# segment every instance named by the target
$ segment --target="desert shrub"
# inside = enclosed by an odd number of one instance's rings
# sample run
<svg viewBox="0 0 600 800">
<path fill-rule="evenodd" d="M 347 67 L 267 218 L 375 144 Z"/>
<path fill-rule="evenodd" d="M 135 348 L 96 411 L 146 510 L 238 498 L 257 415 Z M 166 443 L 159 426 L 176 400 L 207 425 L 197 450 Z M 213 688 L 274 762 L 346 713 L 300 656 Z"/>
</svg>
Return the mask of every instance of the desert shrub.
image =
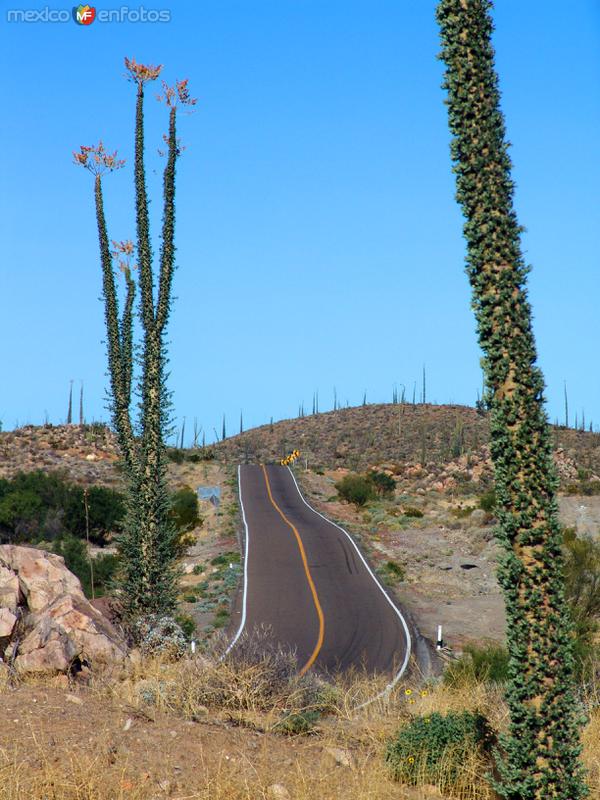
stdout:
<svg viewBox="0 0 600 800">
<path fill-rule="evenodd" d="M 596 480 L 580 480 L 579 482 L 567 484 L 565 488 L 565 492 L 570 495 L 582 495 L 591 496 L 600 494 L 600 481 Z"/>
<path fill-rule="evenodd" d="M 333 695 L 319 678 L 310 672 L 299 678 L 297 657 L 294 651 L 281 647 L 273 638 L 268 627 L 241 636 L 236 645 L 222 660 L 218 669 L 208 676 L 202 687 L 198 686 L 203 704 L 238 710 L 267 710 L 279 707 L 286 712 L 313 710 L 324 713 L 330 710 L 333 703 Z M 217 657 L 221 648 L 226 648 L 228 637 L 218 633 L 211 646 Z"/>
<path fill-rule="evenodd" d="M 196 492 L 189 487 L 185 487 L 171 494 L 171 518 L 175 525 L 178 531 L 183 532 L 190 531 L 200 523 L 198 498 Z"/>
<path fill-rule="evenodd" d="M 466 711 L 461 712 L 449 712 L 444 716 L 437 712 L 424 717 L 420 716 L 414 717 L 405 727 L 400 729 L 395 738 L 389 742 L 385 757 L 394 780 L 400 781 L 410 784 L 421 782 L 434 784 L 442 782 L 446 784 L 455 780 L 461 770 L 462 765 L 475 753 L 483 753 L 492 739 L 490 730 L 483 716 Z"/>
<path fill-rule="evenodd" d="M 376 495 L 373 483 L 369 479 L 364 476 L 356 474 L 348 474 L 334 485 L 340 497 L 347 502 L 354 504 L 357 508 L 363 506 L 368 502 L 374 499 Z"/>
<path fill-rule="evenodd" d="M 167 448 L 167 458 L 173 463 L 180 464 L 184 463 L 185 459 L 185 450 L 178 448 Z"/>
<path fill-rule="evenodd" d="M 49 541 L 65 533 L 82 538 L 86 538 L 86 519 L 83 488 L 66 480 L 60 475 L 37 471 L 29 473 L 19 473 L 9 480 L 0 480 L 0 541 L 19 542 Z M 89 534 L 91 541 L 100 545 L 105 544 L 110 533 L 119 530 L 125 509 L 123 496 L 115 490 L 99 486 L 92 486 L 87 489 L 87 501 L 89 516 Z"/>
<path fill-rule="evenodd" d="M 588 537 L 571 537 L 567 535 L 564 547 L 565 553 L 565 591 L 572 610 L 572 615 L 575 620 L 582 619 L 597 619 L 600 615 L 600 542 Z"/>
<path fill-rule="evenodd" d="M 29 490 L 23 490 L 16 492 L 5 493 L 0 502 L 0 529 L 2 541 L 6 542 L 17 543 L 30 540 L 35 537 L 41 526 L 45 513 L 42 501 L 35 493 Z"/>
<path fill-rule="evenodd" d="M 495 509 L 497 500 L 496 499 L 496 494 L 494 488 L 490 488 L 481 495 L 479 499 L 479 507 L 487 513 L 492 514 Z"/>
<path fill-rule="evenodd" d="M 109 426 L 106 422 L 96 421 L 91 421 L 93 422 L 83 424 L 82 429 L 85 433 L 90 433 L 96 436 L 106 436 L 110 430 Z"/>
<path fill-rule="evenodd" d="M 563 544 L 567 545 L 574 540 L 577 536 L 577 531 L 576 527 L 568 526 L 562 526 L 563 540 Z"/>
<path fill-rule="evenodd" d="M 80 580 L 84 592 L 87 597 L 94 595 L 98 597 L 103 595 L 110 589 L 119 567 L 119 557 L 113 554 L 100 554 L 93 558 L 89 558 L 86 545 L 83 540 L 67 534 L 58 538 L 49 546 L 57 555 L 61 555 L 65 561 L 65 566 Z M 93 594 L 92 592 L 92 566 L 93 568 Z"/>
<path fill-rule="evenodd" d="M 405 570 L 403 566 L 395 561 L 390 560 L 385 563 L 378 571 L 385 580 L 390 583 L 396 583 L 405 580 Z"/>
<path fill-rule="evenodd" d="M 213 627 L 217 629 L 225 627 L 229 621 L 230 617 L 229 608 L 222 606 L 217 608 L 213 622 Z"/>
<path fill-rule="evenodd" d="M 240 553 L 236 551 L 229 551 L 213 558 L 210 563 L 214 566 L 225 566 L 231 563 L 236 564 L 240 563 L 241 559 Z"/>
<path fill-rule="evenodd" d="M 119 492 L 110 488 L 99 486 L 92 486 L 87 489 L 87 500 L 89 520 L 89 533 L 91 541 L 99 545 L 105 544 L 110 533 L 120 530 L 122 520 L 125 514 L 125 507 L 124 496 Z M 80 486 L 71 486 L 69 491 L 63 519 L 65 530 L 75 536 L 85 536 L 86 526 L 84 492 Z"/>
<path fill-rule="evenodd" d="M 451 509 L 452 515 L 458 519 L 468 518 L 471 514 L 473 512 L 474 508 L 470 506 L 463 507 L 459 507 Z"/>
<path fill-rule="evenodd" d="M 479 647 L 470 645 L 466 647 L 462 657 L 448 666 L 444 674 L 444 682 L 449 685 L 456 686 L 477 681 L 495 683 L 504 683 L 508 677 L 508 670 L 509 656 L 506 648 L 493 642 Z"/>
<path fill-rule="evenodd" d="M 412 518 L 422 518 L 424 515 L 423 511 L 415 507 L 410 506 L 406 506 L 403 511 L 404 516 Z"/>
<path fill-rule="evenodd" d="M 91 587 L 90 564 L 85 543 L 80 539 L 70 536 L 65 536 L 56 540 L 53 544 L 52 549 L 56 554 L 61 555 L 64 559 L 66 567 L 79 578 L 87 595 Z"/>
<path fill-rule="evenodd" d="M 305 709 L 300 711 L 285 714 L 273 727 L 274 730 L 288 736 L 295 735 L 304 735 L 312 732 L 321 715 L 317 710 Z"/>
<path fill-rule="evenodd" d="M 455 492 L 460 495 L 467 495 L 473 493 L 473 481 L 472 476 L 467 473 L 460 472 L 453 475 L 456 485 Z"/>
<path fill-rule="evenodd" d="M 242 636 L 232 651 L 224 654 L 230 638 L 217 631 L 208 648 L 206 642 L 198 642 L 198 653 L 169 664 L 162 658 L 144 658 L 121 685 L 122 696 L 135 703 L 147 704 L 194 719 L 204 716 L 207 708 L 216 709 L 236 720 L 243 721 L 246 714 L 265 713 L 271 715 L 267 724 L 276 731 L 291 734 L 306 732 L 318 718 L 338 708 L 343 694 L 311 673 L 298 677 L 298 666 L 294 653 L 283 649 L 274 643 L 267 630 L 263 630 Z"/>
<path fill-rule="evenodd" d="M 197 464 L 202 462 L 214 460 L 217 457 L 213 448 L 204 446 L 205 447 L 196 447 L 190 450 L 183 450 L 178 448 L 174 448 L 169 451 L 168 454 L 169 459 L 174 463 L 180 464 L 186 462 Z"/>
<path fill-rule="evenodd" d="M 577 538 L 575 530 L 566 528 L 563 532 L 565 563 L 564 569 L 565 581 L 565 592 L 570 608 L 575 630 L 574 652 L 578 671 L 580 675 L 585 664 L 594 653 L 594 645 L 600 617 L 600 542 L 587 537 Z"/>
<path fill-rule="evenodd" d="M 384 472 L 376 471 L 369 471 L 366 477 L 371 481 L 377 494 L 382 497 L 388 497 L 393 496 L 396 486 L 393 477 Z"/>
<path fill-rule="evenodd" d="M 179 613 L 175 618 L 175 620 L 181 629 L 183 633 L 187 640 L 191 640 L 194 635 L 196 631 L 196 625 L 192 617 L 183 613 Z"/>
<path fill-rule="evenodd" d="M 166 615 L 149 614 L 137 620 L 133 632 L 133 637 L 141 652 L 145 656 L 158 656 L 171 660 L 176 660 L 180 658 L 186 653 L 187 647 L 186 637 L 181 627 L 173 617 Z"/>
</svg>

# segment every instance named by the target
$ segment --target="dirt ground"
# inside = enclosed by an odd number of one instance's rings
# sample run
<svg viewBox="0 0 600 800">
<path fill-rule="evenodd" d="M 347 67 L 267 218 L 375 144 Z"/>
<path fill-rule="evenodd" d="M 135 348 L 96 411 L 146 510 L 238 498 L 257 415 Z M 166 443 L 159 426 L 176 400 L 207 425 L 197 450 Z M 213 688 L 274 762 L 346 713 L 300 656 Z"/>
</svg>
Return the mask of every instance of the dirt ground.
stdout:
<svg viewBox="0 0 600 800">
<path fill-rule="evenodd" d="M 425 797 L 431 794 L 415 794 L 393 783 L 383 769 L 384 741 L 377 735 L 370 741 L 353 740 L 352 725 L 344 730 L 321 730 L 314 736 L 289 737 L 241 726 L 214 713 L 192 722 L 163 712 L 145 711 L 98 695 L 94 690 L 75 687 L 25 686 L 0 694 L 5 722 L 0 728 L 0 798 L 14 800 L 101 800 L 176 798 L 180 800 L 247 800 L 322 797 L 390 798 Z M 366 785 L 369 774 L 376 774 L 379 787 Z"/>
</svg>

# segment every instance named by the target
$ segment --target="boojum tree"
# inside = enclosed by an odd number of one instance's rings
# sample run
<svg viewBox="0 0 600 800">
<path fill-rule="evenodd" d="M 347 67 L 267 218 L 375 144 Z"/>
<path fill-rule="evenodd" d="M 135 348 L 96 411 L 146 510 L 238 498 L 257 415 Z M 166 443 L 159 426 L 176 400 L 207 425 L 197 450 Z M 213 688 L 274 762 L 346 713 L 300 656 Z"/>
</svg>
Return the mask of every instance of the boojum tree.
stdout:
<svg viewBox="0 0 600 800">
<path fill-rule="evenodd" d="M 505 597 L 510 668 L 506 693 L 510 714 L 509 732 L 501 741 L 503 755 L 498 757 L 500 795 L 511 800 L 576 800 L 587 793 L 578 759 L 581 716 L 573 685 L 572 629 L 564 597 L 562 543 L 555 496 L 557 485 L 551 450 L 551 439 L 544 406 L 544 381 L 538 365 L 526 287 L 527 267 L 524 262 L 520 242 L 521 230 L 513 206 L 513 183 L 491 38 L 493 30 L 490 0 L 440 0 L 436 15 L 440 27 L 450 130 L 452 134 L 451 152 L 456 176 L 457 196 L 465 217 L 464 233 L 467 244 L 467 272 L 470 280 L 490 411 L 491 453 L 494 464 L 497 499 L 498 538 L 501 549 L 499 578 Z"/>
<path fill-rule="evenodd" d="M 165 334 L 171 308 L 172 279 L 174 270 L 175 188 L 176 165 L 181 149 L 177 136 L 177 115 L 179 107 L 192 107 L 196 101 L 190 97 L 187 80 L 177 81 L 174 87 L 163 82 L 163 92 L 158 98 L 167 105 L 169 113 L 168 133 L 164 136 L 166 161 L 163 176 L 163 203 L 162 240 L 155 288 L 144 158 L 144 95 L 146 85 L 159 77 L 163 66 L 144 65 L 126 58 L 125 65 L 129 78 L 137 88 L 134 169 L 137 247 L 131 241 L 114 242 L 111 252 L 104 210 L 102 182 L 104 176 L 123 167 L 125 162 L 106 150 L 102 142 L 95 146 L 82 146 L 74 156 L 75 162 L 94 174 L 94 192 L 101 260 L 112 417 L 120 448 L 128 490 L 127 512 L 120 544 L 124 564 L 121 585 L 123 601 L 130 615 L 165 612 L 173 608 L 176 600 L 175 533 L 169 517 L 169 499 L 166 481 L 165 439 L 169 426 L 169 397 L 165 380 L 166 353 Z M 139 418 L 133 421 L 131 413 L 135 350 L 139 363 Z M 124 275 L 126 288 L 123 309 L 121 314 L 114 268 L 115 260 Z M 138 306 L 142 340 L 138 347 L 134 346 L 133 324 L 137 285 L 140 289 Z M 136 248 L 138 262 L 135 269 L 132 261 Z"/>
</svg>

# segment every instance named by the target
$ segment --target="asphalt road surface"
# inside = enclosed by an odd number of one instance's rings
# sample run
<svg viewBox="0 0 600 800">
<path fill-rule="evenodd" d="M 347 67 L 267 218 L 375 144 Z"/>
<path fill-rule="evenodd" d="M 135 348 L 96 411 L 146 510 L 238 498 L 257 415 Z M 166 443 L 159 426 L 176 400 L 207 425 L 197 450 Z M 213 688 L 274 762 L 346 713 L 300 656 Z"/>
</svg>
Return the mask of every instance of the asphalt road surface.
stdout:
<svg viewBox="0 0 600 800">
<path fill-rule="evenodd" d="M 295 650 L 301 674 L 313 667 L 320 671 L 339 671 L 354 665 L 370 672 L 384 672 L 398 677 L 406 666 L 411 646 L 410 634 L 404 618 L 378 583 L 347 533 L 310 508 L 305 502 L 289 469 L 281 466 L 242 465 L 239 471 L 240 495 L 246 530 L 245 585 L 237 610 L 239 625 L 234 644 L 242 633 L 249 634 L 266 626 L 276 642 Z"/>
</svg>

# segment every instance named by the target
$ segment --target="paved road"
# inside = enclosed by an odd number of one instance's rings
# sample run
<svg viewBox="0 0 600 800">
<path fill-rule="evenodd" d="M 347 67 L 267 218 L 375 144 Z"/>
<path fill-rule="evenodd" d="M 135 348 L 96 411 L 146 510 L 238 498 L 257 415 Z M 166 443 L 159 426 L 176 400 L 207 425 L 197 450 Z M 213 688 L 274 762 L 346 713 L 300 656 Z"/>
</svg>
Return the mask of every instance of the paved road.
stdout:
<svg viewBox="0 0 600 800">
<path fill-rule="evenodd" d="M 363 667 L 369 672 L 377 671 L 397 675 L 405 665 L 410 651 L 410 635 L 403 618 L 376 581 L 349 536 L 309 507 L 302 498 L 290 470 L 279 466 L 244 465 L 240 467 L 240 494 L 247 532 L 247 556 L 245 591 L 237 612 L 242 621 L 237 635 L 268 625 L 277 642 L 296 650 L 300 672 L 304 673 L 313 666 L 318 670 L 334 671 L 354 665 Z"/>
</svg>

